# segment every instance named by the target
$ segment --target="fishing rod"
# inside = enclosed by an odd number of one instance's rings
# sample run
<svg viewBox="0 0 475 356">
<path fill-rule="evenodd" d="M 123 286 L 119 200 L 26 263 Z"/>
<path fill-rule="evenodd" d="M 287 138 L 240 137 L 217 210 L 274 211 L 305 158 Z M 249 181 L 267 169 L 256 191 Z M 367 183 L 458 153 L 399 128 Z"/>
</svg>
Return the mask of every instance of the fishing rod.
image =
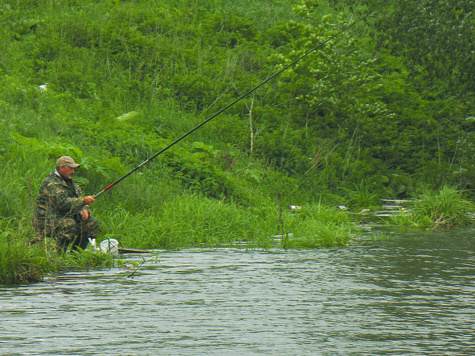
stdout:
<svg viewBox="0 0 475 356">
<path fill-rule="evenodd" d="M 337 37 L 344 32 L 348 30 L 374 12 L 371 12 L 346 26 L 344 28 L 304 54 L 286 66 L 269 77 L 253 88 L 252 88 L 223 108 L 180 137 L 140 164 L 129 172 L 118 179 L 95 195 L 94 197 L 97 197 L 104 193 L 142 167 L 172 147 L 222 113 L 253 92 L 261 87 L 271 80 L 290 68 L 309 55 L 318 49 L 324 46 L 329 42 Z"/>
</svg>

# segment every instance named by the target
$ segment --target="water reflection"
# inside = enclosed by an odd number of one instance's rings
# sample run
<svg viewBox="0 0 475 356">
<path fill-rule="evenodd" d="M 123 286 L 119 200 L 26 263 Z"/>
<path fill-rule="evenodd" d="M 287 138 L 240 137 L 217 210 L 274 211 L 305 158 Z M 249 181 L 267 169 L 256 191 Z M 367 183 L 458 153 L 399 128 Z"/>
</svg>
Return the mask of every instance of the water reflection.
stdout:
<svg viewBox="0 0 475 356">
<path fill-rule="evenodd" d="M 314 355 L 402 355 L 461 355 L 473 353 L 473 317 L 475 310 L 474 287 L 474 229 L 456 232 L 413 234 L 396 234 L 386 241 L 369 241 L 363 246 L 326 250 L 284 251 L 201 250 L 161 253 L 159 263 L 146 263 L 129 279 L 130 270 L 115 269 L 81 273 L 69 273 L 31 286 L 0 290 L 0 355 L 45 355 L 67 354 L 88 355 Z"/>
</svg>

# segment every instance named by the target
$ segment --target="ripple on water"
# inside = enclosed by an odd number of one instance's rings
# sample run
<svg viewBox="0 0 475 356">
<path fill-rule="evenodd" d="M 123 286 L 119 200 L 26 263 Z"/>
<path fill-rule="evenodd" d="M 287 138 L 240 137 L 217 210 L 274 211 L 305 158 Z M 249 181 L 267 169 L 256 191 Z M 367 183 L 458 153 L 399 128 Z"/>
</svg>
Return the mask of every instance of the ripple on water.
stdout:
<svg viewBox="0 0 475 356">
<path fill-rule="evenodd" d="M 0 289 L 0 354 L 43 355 L 62 354 L 93 355 L 223 355 L 321 355 L 374 354 L 397 355 L 403 354 L 462 355 L 475 351 L 473 343 L 475 306 L 473 229 L 462 235 L 434 234 L 392 236 L 388 241 L 373 241 L 367 246 L 326 250 L 285 251 L 199 250 L 160 253 L 160 263 L 146 263 L 130 278 L 131 270 L 114 269 L 81 273 L 68 273 L 33 285 Z"/>
</svg>

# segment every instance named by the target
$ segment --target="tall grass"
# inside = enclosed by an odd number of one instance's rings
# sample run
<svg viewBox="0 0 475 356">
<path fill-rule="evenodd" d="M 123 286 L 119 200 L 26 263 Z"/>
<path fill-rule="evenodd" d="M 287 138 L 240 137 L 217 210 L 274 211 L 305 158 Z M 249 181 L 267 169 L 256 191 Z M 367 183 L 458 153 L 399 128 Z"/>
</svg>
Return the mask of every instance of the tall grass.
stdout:
<svg viewBox="0 0 475 356">
<path fill-rule="evenodd" d="M 402 212 L 391 219 L 395 224 L 427 229 L 448 229 L 454 227 L 462 227 L 475 223 L 472 215 L 475 208 L 475 203 L 464 198 L 463 191 L 453 187 L 447 186 L 443 186 L 439 191 L 425 190 L 414 203 L 414 208 L 407 212 Z"/>
<path fill-rule="evenodd" d="M 475 211 L 475 204 L 463 198 L 463 191 L 457 189 L 453 187 L 443 186 L 440 191 L 436 192 L 428 190 L 426 191 L 420 196 L 420 200 L 415 204 L 414 211 L 414 215 L 421 217 L 428 216 L 433 224 L 432 228 L 450 228 L 456 226 L 464 226 L 470 224 L 474 220 L 466 213 Z"/>
<path fill-rule="evenodd" d="M 1 223 L 0 242 L 0 284 L 14 284 L 25 283 L 39 280 L 43 275 L 47 269 L 47 264 L 44 263 L 44 256 L 36 254 L 34 250 L 28 247 L 26 240 L 18 238 L 18 231 L 7 229 L 7 222 Z"/>
<path fill-rule="evenodd" d="M 131 247 L 173 249 L 187 247 L 203 246 L 212 247 L 227 246 L 236 242 L 247 241 L 252 245 L 263 247 L 277 228 L 272 222 L 255 213 L 252 209 L 205 198 L 199 195 L 192 195 L 182 194 L 164 202 L 162 206 L 154 210 L 150 209 L 132 215 L 125 207 L 117 207 L 105 218 L 102 228 L 105 235 L 120 240 L 122 244 Z"/>
<path fill-rule="evenodd" d="M 281 214 L 276 207 L 248 208 L 215 200 L 206 199 L 198 195 L 180 195 L 157 210 L 148 210 L 133 215 L 123 207 L 118 207 L 108 215 L 103 224 L 104 236 L 117 239 L 124 245 L 129 247 L 174 249 L 188 247 L 222 247 L 237 244 L 252 247 L 268 248 L 275 245 L 274 235 L 281 235 L 281 248 L 317 248 L 329 246 L 345 245 L 351 237 L 351 227 L 348 215 L 320 204 L 309 206 L 295 214 L 287 210 Z"/>
<path fill-rule="evenodd" d="M 116 263 L 110 254 L 102 254 L 91 250 L 68 252 L 58 254 L 50 241 L 46 241 L 30 246 L 29 242 L 32 236 L 31 225 L 26 221 L 18 221 L 7 219 L 0 219 L 0 285 L 8 285 L 21 284 L 39 281 L 47 274 L 74 269 L 84 269 L 111 266 Z"/>
<path fill-rule="evenodd" d="M 368 208 L 372 208 L 376 207 L 380 205 L 380 198 L 377 192 L 371 189 L 370 184 L 366 183 L 365 180 L 361 180 L 359 184 L 354 184 L 352 189 L 347 188 L 343 188 L 345 195 L 346 202 L 351 208 L 355 209 Z"/>
<path fill-rule="evenodd" d="M 349 215 L 328 206 L 319 203 L 304 207 L 296 212 L 287 215 L 284 219 L 283 224 L 286 228 L 282 237 L 281 244 L 283 248 L 316 248 L 346 245 L 352 236 L 352 228 Z"/>
<path fill-rule="evenodd" d="M 32 204 L 42 180 L 48 173 L 47 160 L 42 159 L 44 155 L 34 153 L 26 147 L 17 146 L 13 146 L 8 153 L 4 155 L 6 161 L 0 169 L 0 216 L 5 217 L 11 217 L 32 218 Z M 52 170 L 50 161 L 50 170 Z"/>
</svg>

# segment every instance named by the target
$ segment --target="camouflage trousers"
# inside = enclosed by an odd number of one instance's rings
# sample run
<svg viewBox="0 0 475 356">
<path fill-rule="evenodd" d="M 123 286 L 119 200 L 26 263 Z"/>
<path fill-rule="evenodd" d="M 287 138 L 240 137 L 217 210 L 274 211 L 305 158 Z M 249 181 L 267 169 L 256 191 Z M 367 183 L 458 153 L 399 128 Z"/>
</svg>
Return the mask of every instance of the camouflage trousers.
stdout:
<svg viewBox="0 0 475 356">
<path fill-rule="evenodd" d="M 79 246 L 82 250 L 86 248 L 88 244 L 88 238 L 96 238 L 99 225 L 97 218 L 91 216 L 86 220 L 70 218 L 66 217 L 61 219 L 51 219 L 44 221 L 35 221 L 33 225 L 37 236 L 42 238 L 49 237 L 54 239 L 58 248 L 64 252 L 71 244 L 71 249 L 76 250 Z"/>
</svg>

